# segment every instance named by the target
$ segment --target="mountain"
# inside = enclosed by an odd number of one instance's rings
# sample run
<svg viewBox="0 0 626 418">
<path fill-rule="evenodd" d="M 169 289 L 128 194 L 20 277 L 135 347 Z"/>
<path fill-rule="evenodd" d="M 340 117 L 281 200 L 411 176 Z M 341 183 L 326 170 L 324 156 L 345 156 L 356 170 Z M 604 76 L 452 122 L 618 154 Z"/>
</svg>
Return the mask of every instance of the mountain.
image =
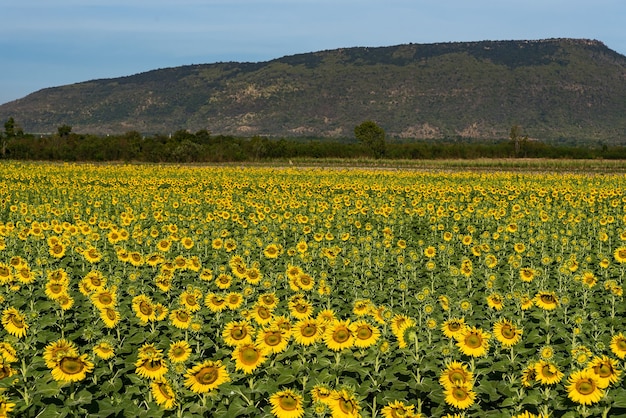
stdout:
<svg viewBox="0 0 626 418">
<path fill-rule="evenodd" d="M 491 41 L 401 45 L 385 47 L 355 47 L 300 54 L 257 63 L 225 62 L 160 69 L 125 77 L 95 80 L 41 90 L 0 106 L 0 121 L 12 117 L 28 133 L 56 132 L 60 125 L 71 125 L 74 132 L 99 134 L 122 133 L 133 130 L 145 133 L 169 133 L 183 128 L 193 132 L 204 129 L 216 134 L 286 136 L 351 137 L 355 126 L 366 120 L 374 120 L 391 138 L 461 138 L 484 139 L 507 138 L 512 125 L 519 125 L 530 138 L 556 142 L 613 144 L 626 142 L 626 57 L 610 49 L 600 41 L 581 39 L 546 39 L 519 41 Z"/>
</svg>

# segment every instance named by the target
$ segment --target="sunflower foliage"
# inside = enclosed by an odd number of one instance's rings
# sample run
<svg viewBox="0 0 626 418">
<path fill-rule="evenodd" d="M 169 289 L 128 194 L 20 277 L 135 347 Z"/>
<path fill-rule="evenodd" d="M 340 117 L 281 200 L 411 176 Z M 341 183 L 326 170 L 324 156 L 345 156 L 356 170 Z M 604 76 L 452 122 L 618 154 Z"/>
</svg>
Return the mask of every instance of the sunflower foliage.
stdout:
<svg viewBox="0 0 626 418">
<path fill-rule="evenodd" d="M 0 169 L 0 416 L 159 416 L 406 417 L 616 416 L 626 413 L 626 335 L 623 290 L 626 265 L 626 178 L 607 174 L 494 173 L 122 165 L 45 164 L 5 162 Z"/>
</svg>

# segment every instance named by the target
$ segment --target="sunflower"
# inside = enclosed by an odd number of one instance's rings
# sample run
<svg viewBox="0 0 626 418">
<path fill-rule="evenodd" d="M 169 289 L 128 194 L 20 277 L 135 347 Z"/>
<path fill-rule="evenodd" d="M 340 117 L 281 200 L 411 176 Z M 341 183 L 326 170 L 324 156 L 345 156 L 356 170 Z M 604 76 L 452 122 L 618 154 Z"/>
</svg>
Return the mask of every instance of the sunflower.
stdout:
<svg viewBox="0 0 626 418">
<path fill-rule="evenodd" d="M 213 272 L 211 269 L 203 268 L 199 276 L 201 280 L 209 282 L 213 280 Z"/>
<path fill-rule="evenodd" d="M 307 346 L 312 344 L 318 341 L 322 336 L 322 328 L 319 324 L 319 320 L 310 318 L 298 321 L 292 328 L 292 334 L 296 342 L 301 345 Z"/>
<path fill-rule="evenodd" d="M 145 359 L 155 357 L 155 356 L 162 357 L 162 353 L 164 351 L 155 347 L 154 343 L 145 343 L 139 348 L 138 353 L 138 358 L 142 358 Z"/>
<path fill-rule="evenodd" d="M 531 268 L 521 268 L 519 272 L 520 279 L 524 282 L 528 283 L 532 282 L 536 274 L 535 270 Z"/>
<path fill-rule="evenodd" d="M 5 329 L 9 334 L 19 338 L 26 336 L 26 331 L 29 327 L 25 321 L 25 317 L 20 311 L 13 307 L 9 307 L 11 308 L 4 309 L 1 319 L 2 324 Z"/>
<path fill-rule="evenodd" d="M 295 282 L 297 283 L 297 287 L 305 291 L 309 291 L 313 289 L 315 285 L 315 281 L 312 276 L 306 273 L 302 273 L 296 277 Z"/>
<path fill-rule="evenodd" d="M 151 392 L 155 402 L 164 409 L 171 409 L 176 405 L 176 401 L 175 394 L 170 384 L 164 378 L 160 378 L 152 381 L 150 385 Z"/>
<path fill-rule="evenodd" d="M 43 357 L 47 367 L 51 369 L 55 367 L 59 358 L 65 356 L 78 356 L 78 349 L 74 343 L 64 339 L 60 339 L 52 343 L 50 343 L 44 348 L 44 352 Z"/>
<path fill-rule="evenodd" d="M 466 327 L 464 318 L 451 318 L 442 323 L 441 329 L 445 336 L 449 338 L 455 338 L 463 332 Z"/>
<path fill-rule="evenodd" d="M 6 363 L 6 364 L 2 361 L 0 361 L 0 380 L 14 375 L 18 372 L 17 371 L 13 369 L 9 363 Z"/>
<path fill-rule="evenodd" d="M 457 342 L 456 344 L 463 354 L 475 357 L 479 357 L 484 356 L 488 353 L 490 334 L 483 331 L 476 327 L 466 327 L 463 332 L 456 337 Z"/>
<path fill-rule="evenodd" d="M 350 325 L 350 319 L 341 321 L 337 319 L 327 327 L 324 333 L 323 338 L 325 343 L 328 348 L 335 351 L 339 351 L 353 346 L 355 337 Z"/>
<path fill-rule="evenodd" d="M 545 310 L 553 310 L 557 308 L 559 304 L 558 298 L 554 292 L 541 291 L 536 294 L 534 300 L 535 304 L 539 307 Z"/>
<path fill-rule="evenodd" d="M 223 290 L 230 288 L 232 281 L 232 276 L 229 275 L 225 273 L 222 273 L 217 276 L 215 283 L 216 283 L 217 287 Z"/>
<path fill-rule="evenodd" d="M 322 309 L 317 313 L 316 317 L 315 317 L 320 325 L 329 324 L 333 322 L 337 319 L 337 316 L 335 311 L 331 309 Z"/>
<path fill-rule="evenodd" d="M 622 332 L 618 334 L 613 336 L 611 340 L 610 347 L 614 355 L 620 359 L 624 359 L 626 356 L 626 336 L 624 336 Z"/>
<path fill-rule="evenodd" d="M 52 376 L 56 381 L 69 382 L 75 382 L 80 381 L 86 378 L 87 373 L 89 373 L 94 369 L 94 364 L 88 360 L 87 355 L 83 354 L 84 355 L 59 355 L 57 358 L 56 363 L 51 372 Z"/>
<path fill-rule="evenodd" d="M 224 296 L 213 293 L 208 293 L 205 298 L 205 304 L 211 311 L 215 313 L 223 311 L 227 307 L 226 300 Z"/>
<path fill-rule="evenodd" d="M 244 299 L 242 294 L 237 292 L 232 292 L 227 295 L 226 296 L 225 300 L 227 308 L 231 310 L 237 310 L 243 303 Z"/>
<path fill-rule="evenodd" d="M 354 418 L 362 416 L 359 414 L 360 407 L 354 393 L 351 392 L 346 389 L 342 389 L 337 391 L 333 391 L 330 397 L 330 400 L 328 404 L 331 410 L 333 418 Z"/>
<path fill-rule="evenodd" d="M 568 393 L 568 397 L 574 402 L 584 405 L 590 405 L 598 402 L 604 397 L 604 390 L 600 388 L 597 376 L 593 371 L 589 369 L 573 371 L 568 378 L 568 383 L 566 386 Z"/>
<path fill-rule="evenodd" d="M 383 418 L 415 418 L 421 415 L 414 412 L 414 405 L 406 405 L 401 401 L 394 401 L 387 404 L 382 410 L 382 414 Z"/>
<path fill-rule="evenodd" d="M 269 353 L 279 353 L 283 351 L 287 348 L 291 332 L 279 329 L 275 327 L 276 328 L 265 329 L 260 331 L 257 336 L 256 340 L 256 344 L 262 347 Z"/>
<path fill-rule="evenodd" d="M 509 320 L 505 319 L 501 319 L 494 324 L 493 329 L 493 333 L 496 339 L 500 342 L 503 347 L 511 347 L 517 344 L 521 339 L 522 334 L 523 330 L 515 325 Z"/>
<path fill-rule="evenodd" d="M 257 303 L 263 305 L 269 309 L 273 309 L 277 306 L 278 302 L 278 298 L 276 297 L 275 293 L 267 293 L 260 295 L 257 301 Z"/>
<path fill-rule="evenodd" d="M 291 316 L 297 319 L 305 319 L 311 317 L 313 314 L 313 305 L 308 301 L 302 298 L 297 299 L 288 303 Z"/>
<path fill-rule="evenodd" d="M 446 389 L 451 387 L 457 384 L 461 384 L 471 389 L 473 385 L 473 373 L 468 369 L 467 365 L 457 361 L 451 361 L 446 364 L 446 368 L 442 372 L 439 378 L 439 383 Z"/>
<path fill-rule="evenodd" d="M 502 296 L 497 293 L 491 293 L 487 298 L 487 303 L 489 307 L 498 311 L 502 310 L 504 305 L 503 306 L 503 301 Z"/>
<path fill-rule="evenodd" d="M 132 308 L 136 315 L 140 320 L 142 324 L 146 324 L 150 321 L 154 321 L 156 318 L 156 314 L 151 300 L 148 296 L 144 295 L 137 295 L 132 300 Z"/>
<path fill-rule="evenodd" d="M 186 361 L 190 356 L 192 351 L 190 346 L 188 342 L 184 340 L 180 340 L 182 341 L 172 342 L 170 345 L 168 352 L 168 356 L 169 360 L 173 363 L 181 363 Z"/>
<path fill-rule="evenodd" d="M 250 314 L 256 323 L 262 325 L 266 324 L 272 321 L 273 315 L 271 309 L 264 305 L 257 302 L 251 309 Z"/>
<path fill-rule="evenodd" d="M 598 386 L 602 389 L 608 388 L 608 386 L 617 382 L 621 371 L 619 368 L 619 362 L 606 356 L 594 357 L 586 368 L 589 369 L 595 374 L 598 381 Z"/>
<path fill-rule="evenodd" d="M 28 267 L 24 267 L 19 269 L 18 268 L 17 272 L 16 276 L 15 276 L 20 283 L 25 285 L 33 283 L 36 279 L 37 275 L 36 273 L 32 271 Z"/>
<path fill-rule="evenodd" d="M 63 295 L 67 294 L 68 287 L 66 283 L 53 281 L 48 281 L 45 286 L 45 293 L 48 298 L 52 300 L 56 300 Z"/>
<path fill-rule="evenodd" d="M 9 283 L 13 281 L 13 275 L 9 266 L 3 263 L 0 263 L 0 284 L 5 284 Z"/>
<path fill-rule="evenodd" d="M 401 314 L 396 314 L 391 321 L 391 330 L 393 334 L 397 336 L 402 335 L 405 328 L 415 325 L 415 321 L 411 318 L 405 315 Z"/>
<path fill-rule="evenodd" d="M 534 302 L 532 298 L 531 298 L 527 295 L 522 295 L 519 300 L 520 302 L 520 308 L 524 311 L 529 309 L 533 307 L 534 306 Z"/>
<path fill-rule="evenodd" d="M 356 300 L 354 303 L 352 312 L 357 316 L 364 316 L 368 314 L 372 305 L 371 301 L 368 299 L 363 299 L 359 300 Z"/>
<path fill-rule="evenodd" d="M 107 341 L 102 341 L 93 347 L 94 352 L 100 359 L 107 360 L 115 356 L 114 347 Z"/>
<path fill-rule="evenodd" d="M 278 418 L 299 418 L 304 415 L 303 400 L 301 395 L 290 389 L 285 389 L 271 395 L 269 401 L 272 407 L 271 411 L 274 416 Z"/>
<path fill-rule="evenodd" d="M 86 261 L 90 263 L 96 263 L 102 260 L 102 255 L 95 247 L 91 247 L 87 249 L 82 253 L 82 254 Z"/>
<path fill-rule="evenodd" d="M 95 307 L 99 309 L 110 308 L 114 308 L 116 304 L 116 298 L 117 300 L 116 292 L 116 288 L 114 287 L 109 290 L 105 289 L 96 291 L 91 297 L 91 300 Z"/>
<path fill-rule="evenodd" d="M 591 272 L 584 272 L 582 275 L 581 279 L 583 284 L 584 284 L 589 288 L 591 288 L 596 285 L 597 281 L 597 277 Z"/>
<path fill-rule="evenodd" d="M 622 246 L 615 249 L 613 254 L 616 261 L 620 263 L 626 263 L 626 246 Z"/>
<path fill-rule="evenodd" d="M 542 384 L 547 385 L 555 384 L 561 381 L 564 375 L 554 364 L 545 360 L 539 360 L 535 365 L 536 380 Z"/>
<path fill-rule="evenodd" d="M 283 248 L 279 245 L 275 244 L 268 244 L 263 251 L 264 256 L 269 259 L 274 259 L 278 257 L 279 256 L 282 249 Z"/>
<path fill-rule="evenodd" d="M 168 369 L 167 365 L 164 359 L 160 353 L 146 356 L 139 356 L 139 357 L 135 364 L 136 369 L 135 373 L 142 377 L 152 379 L 158 379 L 162 377 L 167 373 Z"/>
<path fill-rule="evenodd" d="M 169 313 L 169 318 L 173 326 L 179 329 L 188 329 L 191 324 L 193 317 L 186 309 L 174 309 Z"/>
<path fill-rule="evenodd" d="M 10 343 L 6 342 L 0 342 L 0 356 L 4 362 L 6 362 L 10 363 L 15 362 L 18 360 L 17 356 L 17 352 L 16 350 Z"/>
<path fill-rule="evenodd" d="M 230 378 L 225 366 L 219 361 L 214 361 L 208 360 L 196 365 L 192 368 L 187 370 L 185 376 L 185 386 L 195 393 L 206 393 L 218 387 L 224 383 L 230 381 Z"/>
<path fill-rule="evenodd" d="M 381 334 L 380 330 L 376 327 L 363 320 L 359 320 L 350 324 L 350 328 L 354 336 L 354 346 L 361 348 L 366 348 L 374 345 L 377 341 Z"/>
<path fill-rule="evenodd" d="M 104 323 L 107 328 L 114 328 L 120 322 L 121 318 L 120 314 L 117 310 L 113 308 L 108 307 L 100 310 L 100 317 Z"/>
<path fill-rule="evenodd" d="M 476 393 L 472 391 L 470 386 L 462 384 L 457 383 L 446 388 L 445 393 L 445 402 L 450 405 L 456 408 L 461 409 L 466 409 L 475 403 Z"/>
<path fill-rule="evenodd" d="M 424 254 L 427 258 L 431 258 L 435 257 L 436 253 L 436 251 L 435 247 L 431 246 L 426 247 L 423 252 Z"/>
<path fill-rule="evenodd" d="M 194 289 L 186 290 L 180 294 L 180 303 L 188 312 L 192 313 L 198 311 L 201 307 L 200 302 L 202 299 L 202 294 L 199 288 Z"/>
<path fill-rule="evenodd" d="M 11 412 L 16 405 L 15 403 L 9 401 L 9 400 L 5 395 L 1 394 L 0 395 L 0 417 L 4 418 L 8 416 L 7 412 Z"/>
<path fill-rule="evenodd" d="M 253 267 L 246 270 L 245 276 L 244 278 L 247 283 L 254 285 L 259 283 L 263 277 L 263 276 L 260 271 L 257 267 Z"/>
<path fill-rule="evenodd" d="M 310 392 L 313 403 L 321 403 L 329 405 L 333 392 L 327 385 L 323 384 L 319 384 L 312 387 Z"/>
<path fill-rule="evenodd" d="M 230 346 L 235 346 L 247 344 L 251 344 L 253 338 L 254 328 L 246 321 L 240 321 L 238 322 L 232 321 L 227 323 L 222 333 L 223 338 L 225 343 Z"/>
<path fill-rule="evenodd" d="M 235 362 L 235 368 L 242 371 L 246 374 L 250 374 L 262 364 L 265 362 L 267 354 L 266 350 L 261 346 L 250 343 L 237 346 L 232 354 L 232 358 Z"/>
</svg>

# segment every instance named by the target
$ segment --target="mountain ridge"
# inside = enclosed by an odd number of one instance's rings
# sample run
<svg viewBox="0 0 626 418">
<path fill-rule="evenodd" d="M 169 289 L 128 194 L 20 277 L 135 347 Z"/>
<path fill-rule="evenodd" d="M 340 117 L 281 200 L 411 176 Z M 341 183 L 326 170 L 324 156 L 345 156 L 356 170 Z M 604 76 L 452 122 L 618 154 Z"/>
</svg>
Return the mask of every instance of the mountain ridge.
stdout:
<svg viewBox="0 0 626 418">
<path fill-rule="evenodd" d="M 493 139 L 506 137 L 512 125 L 520 125 L 530 137 L 550 142 L 603 143 L 615 144 L 626 141 L 626 84 L 626 57 L 610 49 L 598 40 L 553 38 L 540 40 L 455 42 L 427 44 L 413 43 L 379 47 L 351 47 L 290 55 L 263 62 L 224 62 L 157 69 L 129 76 L 94 80 L 43 89 L 0 106 L 0 120 L 12 117 L 28 132 L 54 132 L 59 125 L 68 124 L 76 132 L 111 134 L 134 130 L 145 133 L 167 133 L 182 129 L 193 131 L 205 129 L 217 134 L 239 135 L 339 137 L 352 136 L 353 127 L 365 120 L 374 120 L 392 137 L 403 139 L 429 139 L 452 138 Z"/>
</svg>

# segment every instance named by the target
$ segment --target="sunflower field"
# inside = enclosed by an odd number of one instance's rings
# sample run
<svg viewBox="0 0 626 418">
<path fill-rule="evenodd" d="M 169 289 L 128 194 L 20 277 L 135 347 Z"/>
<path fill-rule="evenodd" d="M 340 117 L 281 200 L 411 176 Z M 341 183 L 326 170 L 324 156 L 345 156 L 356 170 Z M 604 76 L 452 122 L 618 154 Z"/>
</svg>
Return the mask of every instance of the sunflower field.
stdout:
<svg viewBox="0 0 626 418">
<path fill-rule="evenodd" d="M 531 417 L 626 416 L 626 309 L 623 292 L 626 263 L 626 175 L 611 174 L 498 173 L 357 169 L 57 164 L 4 162 L 0 168 L 0 416 L 35 417 L 163 417 Z"/>
</svg>

